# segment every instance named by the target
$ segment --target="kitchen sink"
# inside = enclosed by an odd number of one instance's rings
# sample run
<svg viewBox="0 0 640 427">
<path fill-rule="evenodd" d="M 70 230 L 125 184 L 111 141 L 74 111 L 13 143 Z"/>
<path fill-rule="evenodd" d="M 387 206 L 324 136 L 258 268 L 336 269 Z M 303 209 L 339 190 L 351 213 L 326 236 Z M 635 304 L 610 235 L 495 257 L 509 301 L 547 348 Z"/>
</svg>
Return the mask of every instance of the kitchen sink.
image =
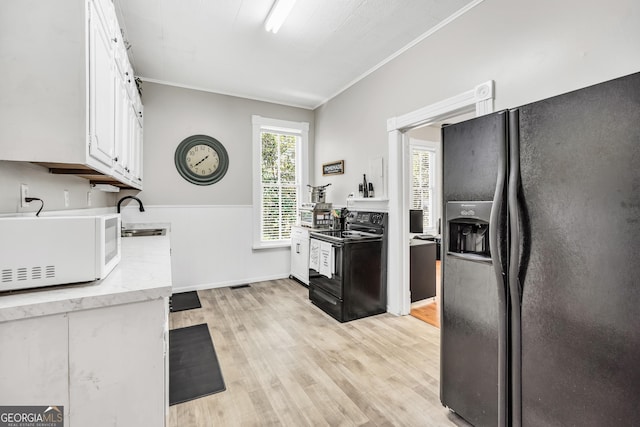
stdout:
<svg viewBox="0 0 640 427">
<path fill-rule="evenodd" d="M 162 236 L 166 235 L 166 228 L 151 228 L 147 229 L 121 229 L 121 237 L 139 237 L 158 236 Z"/>
</svg>

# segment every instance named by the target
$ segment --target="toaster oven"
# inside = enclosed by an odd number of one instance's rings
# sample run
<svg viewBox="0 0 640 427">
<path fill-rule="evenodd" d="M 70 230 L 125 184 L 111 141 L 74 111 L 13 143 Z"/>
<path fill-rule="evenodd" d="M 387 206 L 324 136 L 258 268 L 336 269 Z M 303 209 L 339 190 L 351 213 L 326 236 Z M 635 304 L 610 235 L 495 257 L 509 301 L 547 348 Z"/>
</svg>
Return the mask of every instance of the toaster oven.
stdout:
<svg viewBox="0 0 640 427">
<path fill-rule="evenodd" d="M 330 228 L 332 223 L 331 211 L 332 203 L 302 203 L 302 204 L 299 210 L 300 214 L 300 225 L 306 227 L 317 229 L 326 229 Z"/>
</svg>

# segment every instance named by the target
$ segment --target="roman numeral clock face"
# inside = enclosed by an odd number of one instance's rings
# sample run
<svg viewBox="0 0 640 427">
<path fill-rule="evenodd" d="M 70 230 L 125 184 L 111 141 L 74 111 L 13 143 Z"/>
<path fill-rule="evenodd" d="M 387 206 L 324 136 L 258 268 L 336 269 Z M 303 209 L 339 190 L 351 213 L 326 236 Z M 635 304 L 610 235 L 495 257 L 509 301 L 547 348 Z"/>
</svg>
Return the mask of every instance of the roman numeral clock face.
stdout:
<svg viewBox="0 0 640 427">
<path fill-rule="evenodd" d="M 210 185 L 222 179 L 228 168 L 228 155 L 223 145 L 217 139 L 204 135 L 194 135 L 183 140 L 177 147 L 174 158 L 177 170 L 184 179 L 196 185 Z"/>
</svg>

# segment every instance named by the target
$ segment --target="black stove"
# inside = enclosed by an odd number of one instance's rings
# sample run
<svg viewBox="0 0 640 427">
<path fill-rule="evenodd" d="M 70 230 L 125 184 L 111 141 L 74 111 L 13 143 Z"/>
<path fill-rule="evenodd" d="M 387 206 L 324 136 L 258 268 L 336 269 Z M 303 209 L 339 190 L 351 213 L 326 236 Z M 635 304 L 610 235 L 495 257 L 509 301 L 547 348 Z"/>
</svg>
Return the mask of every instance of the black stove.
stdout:
<svg viewBox="0 0 640 427">
<path fill-rule="evenodd" d="M 314 304 L 339 321 L 344 322 L 386 312 L 386 214 L 378 212 L 361 212 L 349 212 L 345 222 L 345 230 L 314 231 L 310 233 L 310 270 L 309 297 Z"/>
<path fill-rule="evenodd" d="M 310 233 L 310 237 L 323 240 L 340 243 L 369 240 L 383 239 L 385 234 L 386 220 L 386 214 L 378 212 L 350 212 L 346 217 L 344 230 L 332 230 L 314 231 Z"/>
</svg>

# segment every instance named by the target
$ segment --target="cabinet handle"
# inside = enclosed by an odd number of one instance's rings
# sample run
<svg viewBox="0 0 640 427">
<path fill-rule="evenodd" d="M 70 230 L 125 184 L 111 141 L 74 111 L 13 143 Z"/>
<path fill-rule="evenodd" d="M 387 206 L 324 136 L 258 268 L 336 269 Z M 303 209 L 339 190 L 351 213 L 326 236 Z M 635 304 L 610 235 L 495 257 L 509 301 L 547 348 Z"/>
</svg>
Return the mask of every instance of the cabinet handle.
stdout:
<svg viewBox="0 0 640 427">
<path fill-rule="evenodd" d="M 298 253 L 299 255 L 300 251 L 300 243 L 296 243 L 296 253 Z"/>
<path fill-rule="evenodd" d="M 112 41 L 115 43 L 117 43 L 118 39 L 117 38 L 113 38 Z"/>
<path fill-rule="evenodd" d="M 118 159 L 117 155 L 113 160 L 116 162 L 118 162 L 119 157 Z"/>
</svg>

